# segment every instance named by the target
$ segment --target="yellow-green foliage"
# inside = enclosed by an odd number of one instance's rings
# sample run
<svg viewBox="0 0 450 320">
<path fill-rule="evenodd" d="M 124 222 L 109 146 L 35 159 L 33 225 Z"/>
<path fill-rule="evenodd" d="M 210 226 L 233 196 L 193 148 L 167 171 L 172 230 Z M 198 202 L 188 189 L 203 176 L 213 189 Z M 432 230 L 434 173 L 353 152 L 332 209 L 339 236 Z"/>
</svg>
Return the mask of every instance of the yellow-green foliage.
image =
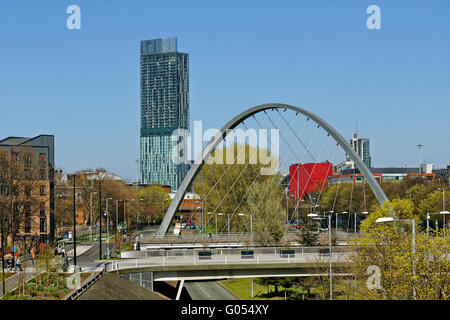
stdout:
<svg viewBox="0 0 450 320">
<path fill-rule="evenodd" d="M 450 252 L 450 240 L 448 236 L 444 238 L 442 232 L 438 233 L 433 232 L 428 236 L 417 228 L 417 216 L 413 214 L 414 208 L 413 201 L 396 199 L 390 202 L 386 202 L 383 207 L 377 207 L 361 225 L 361 237 L 351 242 L 355 253 L 351 256 L 352 264 L 350 268 L 355 276 L 357 287 L 354 298 L 361 299 L 413 299 L 413 286 L 416 290 L 417 299 L 421 300 L 428 299 L 450 299 L 450 261 L 447 257 L 447 253 Z M 379 267 L 381 272 L 381 289 L 369 289 L 366 283 L 368 279 L 367 268 L 372 265 Z M 392 216 L 394 211 L 399 219 L 407 219 L 416 218 L 415 252 L 413 256 L 412 224 L 405 221 L 398 221 L 387 223 L 375 223 L 376 218 Z M 413 271 L 413 265 L 415 269 L 415 277 Z"/>
</svg>

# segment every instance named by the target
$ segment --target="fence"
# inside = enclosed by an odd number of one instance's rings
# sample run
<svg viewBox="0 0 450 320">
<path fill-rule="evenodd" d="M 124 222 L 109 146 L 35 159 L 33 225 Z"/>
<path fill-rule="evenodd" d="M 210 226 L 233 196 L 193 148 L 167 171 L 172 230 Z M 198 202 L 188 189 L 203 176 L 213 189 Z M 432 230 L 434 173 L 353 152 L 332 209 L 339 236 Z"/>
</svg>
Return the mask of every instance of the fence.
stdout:
<svg viewBox="0 0 450 320">
<path fill-rule="evenodd" d="M 76 289 L 65 297 L 64 300 L 74 300 L 86 291 L 94 284 L 100 279 L 101 279 L 106 272 L 106 268 L 104 264 L 103 269 L 99 272 L 90 277 L 84 282 L 79 289 Z"/>
<path fill-rule="evenodd" d="M 198 256 L 199 252 L 210 251 L 212 256 L 237 255 L 240 257 L 242 251 L 253 251 L 253 255 L 275 255 L 282 258 L 283 251 L 287 249 L 283 247 L 259 247 L 248 249 L 250 248 L 209 248 L 190 249 L 172 249 L 168 250 L 160 249 L 154 249 L 139 251 L 127 251 L 121 253 L 121 258 L 136 259 L 162 257 L 191 257 Z M 322 246 L 315 247 L 298 247 L 288 248 L 291 252 L 290 255 L 298 256 L 305 254 L 323 254 L 324 250 L 328 250 L 328 247 Z M 351 248 L 346 246 L 336 246 L 331 248 L 333 253 L 347 253 L 351 252 Z"/>
</svg>

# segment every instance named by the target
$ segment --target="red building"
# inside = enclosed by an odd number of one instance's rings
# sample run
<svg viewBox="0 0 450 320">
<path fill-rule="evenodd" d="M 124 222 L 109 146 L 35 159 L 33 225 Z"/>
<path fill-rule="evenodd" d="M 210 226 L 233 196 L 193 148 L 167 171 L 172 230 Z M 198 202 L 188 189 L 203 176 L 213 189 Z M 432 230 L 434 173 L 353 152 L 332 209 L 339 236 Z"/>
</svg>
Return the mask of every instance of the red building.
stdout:
<svg viewBox="0 0 450 320">
<path fill-rule="evenodd" d="M 290 193 L 293 197 L 303 199 L 303 197 L 311 192 L 320 191 L 321 189 L 326 190 L 328 183 L 328 177 L 333 174 L 333 167 L 332 163 L 326 162 L 324 163 L 313 163 L 299 164 L 291 165 L 289 169 L 289 183 Z"/>
</svg>

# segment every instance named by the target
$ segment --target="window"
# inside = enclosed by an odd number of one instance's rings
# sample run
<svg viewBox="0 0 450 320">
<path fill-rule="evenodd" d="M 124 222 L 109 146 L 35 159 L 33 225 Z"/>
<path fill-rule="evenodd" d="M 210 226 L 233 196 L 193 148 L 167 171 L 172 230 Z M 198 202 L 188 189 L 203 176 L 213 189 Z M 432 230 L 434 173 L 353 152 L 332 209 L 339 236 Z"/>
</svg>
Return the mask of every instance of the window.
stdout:
<svg viewBox="0 0 450 320">
<path fill-rule="evenodd" d="M 39 156 L 39 163 L 41 167 L 45 167 L 46 163 L 46 154 L 44 153 L 40 153 Z"/>
<path fill-rule="evenodd" d="M 40 220 L 40 232 L 42 233 L 46 233 L 47 228 L 46 219 L 45 217 L 41 217 Z"/>
<path fill-rule="evenodd" d="M 46 187 L 45 185 L 41 185 L 40 188 L 40 194 L 41 196 L 45 196 L 46 194 Z"/>
<path fill-rule="evenodd" d="M 41 217 L 45 217 L 46 215 L 45 204 L 47 203 L 43 202 L 40 202 L 40 215 Z"/>
</svg>

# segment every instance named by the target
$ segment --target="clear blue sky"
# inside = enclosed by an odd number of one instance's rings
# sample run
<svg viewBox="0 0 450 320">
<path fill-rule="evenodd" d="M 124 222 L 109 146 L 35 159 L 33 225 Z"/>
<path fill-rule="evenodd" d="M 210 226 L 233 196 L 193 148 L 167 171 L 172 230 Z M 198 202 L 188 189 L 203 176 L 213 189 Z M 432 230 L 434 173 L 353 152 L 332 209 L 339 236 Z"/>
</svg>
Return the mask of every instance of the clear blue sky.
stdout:
<svg viewBox="0 0 450 320">
<path fill-rule="evenodd" d="M 218 128 L 240 111 L 261 103 L 280 102 L 307 108 L 325 119 L 346 137 L 351 138 L 357 120 L 360 135 L 370 138 L 373 165 L 377 167 L 409 165 L 418 166 L 418 143 L 424 144 L 422 160 L 442 167 L 450 162 L 450 0 L 417 1 L 298 1 L 231 1 L 191 0 L 177 1 L 61 0 L 55 1 L 2 1 L 0 5 L 0 137 L 54 134 L 56 141 L 56 165 L 67 171 L 103 167 L 132 181 L 136 174 L 135 156 L 139 156 L 139 40 L 177 36 L 179 50 L 190 54 L 190 93 L 191 121 L 203 120 L 205 126 Z M 66 8 L 72 4 L 81 6 L 81 30 L 67 30 L 66 25 Z M 381 7 L 381 30 L 368 30 L 366 26 L 366 9 L 371 3 Z"/>
</svg>

